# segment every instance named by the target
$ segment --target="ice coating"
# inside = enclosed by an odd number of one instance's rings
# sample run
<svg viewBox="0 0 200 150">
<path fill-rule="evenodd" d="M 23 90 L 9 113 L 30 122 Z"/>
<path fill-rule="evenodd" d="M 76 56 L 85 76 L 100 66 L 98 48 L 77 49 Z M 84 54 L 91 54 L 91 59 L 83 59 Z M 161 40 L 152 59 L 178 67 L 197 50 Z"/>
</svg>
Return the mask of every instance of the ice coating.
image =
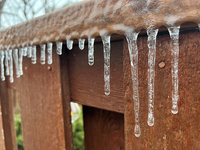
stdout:
<svg viewBox="0 0 200 150">
<path fill-rule="evenodd" d="M 27 50 L 27 57 L 30 58 L 32 57 L 32 46 L 29 46 Z"/>
<path fill-rule="evenodd" d="M 37 57 L 36 56 L 36 46 L 33 46 L 32 49 L 32 57 L 31 58 L 32 64 L 36 64 Z"/>
<path fill-rule="evenodd" d="M 40 48 L 41 52 L 40 61 L 43 66 L 45 63 L 45 54 L 46 44 L 40 44 Z"/>
<path fill-rule="evenodd" d="M 137 39 L 139 32 L 131 31 L 130 31 L 126 33 L 125 34 L 128 44 L 129 54 L 130 55 L 131 71 L 132 78 L 133 96 L 134 106 L 135 120 L 135 124 L 134 133 L 136 137 L 139 137 L 141 133 L 140 125 L 139 120 L 139 105 L 140 107 L 139 98 L 139 92 L 138 85 L 139 87 L 138 78 L 138 52 L 137 43 Z"/>
<path fill-rule="evenodd" d="M 94 63 L 94 44 L 95 38 L 88 37 L 88 63 L 91 67 Z"/>
<path fill-rule="evenodd" d="M 179 32 L 180 26 L 173 26 L 168 28 L 171 40 L 171 66 L 172 82 L 172 107 L 171 111 L 173 114 L 177 114 L 178 112 L 178 101 L 179 97 L 178 90 L 178 70 L 179 54 Z"/>
<path fill-rule="evenodd" d="M 85 39 L 83 39 L 79 38 L 79 46 L 80 50 L 83 50 L 84 48 Z"/>
<path fill-rule="evenodd" d="M 70 50 L 72 50 L 73 46 L 73 40 L 67 39 L 67 48 Z"/>
<path fill-rule="evenodd" d="M 19 69 L 18 64 L 19 66 L 18 61 L 18 49 L 14 49 L 13 52 L 13 58 L 16 72 L 16 77 L 19 78 L 20 76 Z"/>
<path fill-rule="evenodd" d="M 110 95 L 110 36 L 108 35 L 101 35 L 102 40 L 103 44 L 104 60 L 104 89 L 105 95 Z"/>
<path fill-rule="evenodd" d="M 4 81 L 5 81 L 4 68 L 4 60 L 5 56 L 4 55 L 4 51 L 2 50 L 0 51 L 1 63 L 1 80 Z"/>
<path fill-rule="evenodd" d="M 13 75 L 13 63 L 12 50 L 9 50 L 8 53 L 8 58 L 9 72 L 10 78 L 9 79 L 10 83 L 13 83 L 14 80 Z"/>
<path fill-rule="evenodd" d="M 22 68 L 23 60 L 23 48 L 20 48 L 19 51 L 19 59 L 18 57 L 19 65 L 19 74 L 20 76 L 23 75 L 23 66 Z"/>
<path fill-rule="evenodd" d="M 23 49 L 23 56 L 27 56 L 27 49 L 29 48 L 25 47 Z"/>
<path fill-rule="evenodd" d="M 62 47 L 63 43 L 62 42 L 58 42 L 57 40 L 56 44 L 57 52 L 58 55 L 62 55 Z"/>
<path fill-rule="evenodd" d="M 5 53 L 5 63 L 6 71 L 6 75 L 9 75 L 9 71 L 8 60 L 8 50 L 6 50 Z"/>
<path fill-rule="evenodd" d="M 52 49 L 53 43 L 47 43 L 47 62 L 48 64 L 52 64 Z"/>
</svg>

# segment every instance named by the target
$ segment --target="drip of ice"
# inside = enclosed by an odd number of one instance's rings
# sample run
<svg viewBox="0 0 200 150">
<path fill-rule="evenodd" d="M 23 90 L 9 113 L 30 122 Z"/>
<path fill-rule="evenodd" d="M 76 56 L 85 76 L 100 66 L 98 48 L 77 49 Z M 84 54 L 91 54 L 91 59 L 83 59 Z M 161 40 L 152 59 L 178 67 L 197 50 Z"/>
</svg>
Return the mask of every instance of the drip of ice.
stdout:
<svg viewBox="0 0 200 150">
<path fill-rule="evenodd" d="M 70 50 L 72 50 L 73 46 L 73 40 L 67 39 L 67 48 Z"/>
<path fill-rule="evenodd" d="M 30 58 L 32 57 L 32 46 L 29 46 L 27 50 L 27 57 Z"/>
<path fill-rule="evenodd" d="M 18 64 L 18 49 L 14 49 L 13 52 L 13 58 L 15 66 L 16 72 L 16 77 L 19 78 L 20 76 Z"/>
<path fill-rule="evenodd" d="M 138 79 L 138 52 L 137 43 L 137 39 L 139 32 L 126 32 L 125 34 L 128 44 L 129 53 L 130 57 L 131 69 L 132 80 L 133 94 L 134 107 L 135 117 L 135 124 L 134 133 L 136 137 L 139 137 L 141 133 L 140 125 L 139 120 L 139 104 L 140 106 L 139 100 Z"/>
<path fill-rule="evenodd" d="M 20 76 L 23 75 L 23 70 L 22 66 L 23 58 L 23 48 L 20 48 L 19 51 L 19 61 L 18 59 L 19 63 L 19 74 Z"/>
<path fill-rule="evenodd" d="M 2 50 L 0 51 L 1 63 L 1 77 L 2 81 L 5 81 L 4 68 L 4 59 L 5 55 L 4 57 L 4 51 Z"/>
<path fill-rule="evenodd" d="M 57 53 L 58 55 L 62 55 L 62 47 L 63 43 L 62 42 L 58 42 L 57 40 L 56 45 L 57 49 Z"/>
<path fill-rule="evenodd" d="M 27 56 L 27 47 L 24 47 L 23 50 L 23 56 Z"/>
<path fill-rule="evenodd" d="M 45 54 L 46 44 L 40 44 L 41 53 L 40 60 L 41 64 L 44 65 L 45 63 Z"/>
<path fill-rule="evenodd" d="M 88 37 L 88 63 L 91 67 L 94 63 L 94 44 L 95 38 Z"/>
<path fill-rule="evenodd" d="M 154 124 L 154 88 L 155 72 L 155 68 L 156 52 L 156 39 L 158 31 L 158 29 L 150 28 L 147 29 L 148 41 L 147 40 L 148 44 L 149 51 L 148 58 L 148 67 L 149 65 L 148 72 L 148 120 L 147 122 L 149 126 L 153 126 Z"/>
<path fill-rule="evenodd" d="M 32 49 L 32 54 L 31 61 L 32 59 L 32 64 L 36 64 L 37 57 L 36 54 L 36 46 L 33 46 Z"/>
<path fill-rule="evenodd" d="M 10 83 L 13 83 L 14 80 L 13 75 L 13 61 L 12 54 L 12 50 L 9 50 L 8 53 L 8 60 L 9 70 L 10 78 L 9 79 Z"/>
<path fill-rule="evenodd" d="M 79 42 L 79 46 L 80 50 L 83 50 L 84 48 L 85 39 L 81 39 L 80 37 Z"/>
<path fill-rule="evenodd" d="M 106 35 L 103 35 L 101 36 L 103 44 L 104 58 L 104 83 L 105 81 L 104 89 L 105 95 L 109 95 L 110 93 L 110 36 Z"/>
<path fill-rule="evenodd" d="M 53 44 L 51 43 L 47 43 L 47 62 L 48 64 L 52 64 L 52 48 Z"/>
<path fill-rule="evenodd" d="M 8 50 L 6 50 L 5 53 L 5 63 L 6 71 L 6 75 L 9 75 L 9 71 L 8 60 Z"/>
<path fill-rule="evenodd" d="M 168 29 L 171 39 L 171 65 L 172 81 L 172 107 L 171 111 L 173 114 L 177 114 L 178 112 L 178 105 L 177 103 L 179 98 L 178 89 L 178 69 L 179 53 L 179 32 L 180 26 L 172 26 L 174 27 L 169 27 Z"/>
</svg>

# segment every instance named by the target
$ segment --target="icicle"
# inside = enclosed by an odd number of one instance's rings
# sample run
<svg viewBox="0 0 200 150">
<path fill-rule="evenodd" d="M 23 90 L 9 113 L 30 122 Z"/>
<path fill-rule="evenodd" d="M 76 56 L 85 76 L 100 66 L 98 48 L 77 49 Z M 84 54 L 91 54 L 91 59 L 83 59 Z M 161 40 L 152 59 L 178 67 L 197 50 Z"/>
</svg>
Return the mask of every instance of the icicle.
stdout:
<svg viewBox="0 0 200 150">
<path fill-rule="evenodd" d="M 30 58 L 32 57 L 32 46 L 29 46 L 27 52 L 27 57 Z"/>
<path fill-rule="evenodd" d="M 104 83 L 105 81 L 104 89 L 105 95 L 109 95 L 110 93 L 110 36 L 106 35 L 103 35 L 101 36 L 103 44 L 104 58 Z"/>
<path fill-rule="evenodd" d="M 4 51 L 2 50 L 0 51 L 1 53 L 0 52 L 1 60 L 1 77 L 2 81 L 5 81 L 4 68 L 4 59 L 5 55 L 4 57 Z"/>
<path fill-rule="evenodd" d="M 8 60 L 8 50 L 6 50 L 5 53 L 5 63 L 6 71 L 6 75 L 9 75 L 9 71 Z"/>
<path fill-rule="evenodd" d="M 32 56 L 31 61 L 32 59 L 32 64 L 36 64 L 37 57 L 36 54 L 36 46 L 33 46 L 32 49 Z"/>
<path fill-rule="evenodd" d="M 67 48 L 70 50 L 72 50 L 73 46 L 73 40 L 67 39 Z"/>
<path fill-rule="evenodd" d="M 179 98 L 178 89 L 178 70 L 179 48 L 179 32 L 180 26 L 173 26 L 175 27 L 170 27 L 168 28 L 171 39 L 171 65 L 172 81 L 172 107 L 171 111 L 173 114 L 177 114 L 178 112 L 178 105 L 177 103 Z"/>
<path fill-rule="evenodd" d="M 85 39 L 81 39 L 80 37 L 79 42 L 79 46 L 80 50 L 83 50 L 84 48 Z"/>
<path fill-rule="evenodd" d="M 137 42 L 137 38 L 139 33 L 133 32 L 126 32 L 125 35 L 128 42 L 129 56 L 130 54 L 131 69 L 133 89 L 133 99 L 134 103 L 135 121 L 135 125 L 134 132 L 136 137 L 139 137 L 141 133 L 139 119 L 139 104 L 140 106 L 139 99 L 138 81 L 138 53 Z"/>
<path fill-rule="evenodd" d="M 18 64 L 19 68 L 19 74 L 20 76 L 23 75 L 23 70 L 22 66 L 23 58 L 23 48 L 20 48 L 19 51 L 19 57 L 18 62 L 19 60 L 19 66 Z"/>
<path fill-rule="evenodd" d="M 52 48 L 53 44 L 51 43 L 47 43 L 47 62 L 48 64 L 52 64 Z"/>
<path fill-rule="evenodd" d="M 8 59 L 9 57 L 8 62 L 9 68 L 10 78 L 9 79 L 10 83 L 13 83 L 14 80 L 13 75 L 13 61 L 12 54 L 12 50 L 9 50 L 8 53 Z"/>
<path fill-rule="evenodd" d="M 27 47 L 24 47 L 23 50 L 23 56 L 27 56 Z"/>
<path fill-rule="evenodd" d="M 44 65 L 45 63 L 45 54 L 46 44 L 40 44 L 41 55 L 40 58 L 41 64 Z"/>
<path fill-rule="evenodd" d="M 147 29 L 148 41 L 148 46 L 149 50 L 148 59 L 148 67 L 149 65 L 148 72 L 148 120 L 147 122 L 149 126 L 153 126 L 154 124 L 154 86 L 155 72 L 155 68 L 156 52 L 156 39 L 158 31 L 158 29 L 149 28 Z"/>
<path fill-rule="evenodd" d="M 62 55 L 62 47 L 63 43 L 62 42 L 58 42 L 57 40 L 56 45 L 57 49 L 57 53 L 58 55 Z"/>
<path fill-rule="evenodd" d="M 95 38 L 88 37 L 88 63 L 91 67 L 94 63 L 94 44 Z"/>
<path fill-rule="evenodd" d="M 18 64 L 18 49 L 14 49 L 13 52 L 13 57 L 16 71 L 16 77 L 19 78 L 20 76 Z"/>
</svg>

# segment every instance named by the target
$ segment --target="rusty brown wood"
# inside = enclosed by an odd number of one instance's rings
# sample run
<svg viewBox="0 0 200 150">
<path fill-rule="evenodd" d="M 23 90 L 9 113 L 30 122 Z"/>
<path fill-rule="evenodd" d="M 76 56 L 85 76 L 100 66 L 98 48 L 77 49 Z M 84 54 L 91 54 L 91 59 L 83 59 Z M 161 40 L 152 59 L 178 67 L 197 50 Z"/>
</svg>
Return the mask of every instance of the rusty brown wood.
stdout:
<svg viewBox="0 0 200 150">
<path fill-rule="evenodd" d="M 123 118 L 124 120 L 123 114 L 104 110 L 86 106 L 83 107 L 84 121 L 85 143 L 85 149 L 88 150 L 124 150 L 124 129 Z"/>
<path fill-rule="evenodd" d="M 0 150 L 5 150 L 5 142 L 4 133 L 3 130 L 4 132 L 3 128 L 3 124 L 2 111 L 0 106 L 0 132 L 1 130 L 0 135 Z"/>
<path fill-rule="evenodd" d="M 13 96 L 12 91 L 12 89 L 8 89 L 7 84 L 5 81 L 0 81 L 0 89 L 1 107 L 2 114 L 3 128 L 5 142 L 5 149 L 8 150 L 17 150 L 16 135 L 14 119 L 13 108 L 13 104 L 14 100 L 12 96 Z"/>
</svg>

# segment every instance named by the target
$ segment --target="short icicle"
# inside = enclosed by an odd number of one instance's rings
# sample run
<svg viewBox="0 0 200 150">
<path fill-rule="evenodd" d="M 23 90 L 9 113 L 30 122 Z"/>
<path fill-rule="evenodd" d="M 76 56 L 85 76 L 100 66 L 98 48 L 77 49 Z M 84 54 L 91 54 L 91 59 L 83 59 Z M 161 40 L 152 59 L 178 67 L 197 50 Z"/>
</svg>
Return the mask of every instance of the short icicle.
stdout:
<svg viewBox="0 0 200 150">
<path fill-rule="evenodd" d="M 40 48 L 41 52 L 40 61 L 43 66 L 45 63 L 45 54 L 46 44 L 40 44 Z"/>
<path fill-rule="evenodd" d="M 85 39 L 81 39 L 80 37 L 79 42 L 79 49 L 81 50 L 85 49 L 84 48 Z"/>
<path fill-rule="evenodd" d="M 30 58 L 32 57 L 32 46 L 29 46 L 27 50 L 27 57 Z"/>
<path fill-rule="evenodd" d="M 9 79 L 10 83 L 13 83 L 14 80 L 13 75 L 13 63 L 12 50 L 9 50 L 8 53 L 9 61 L 8 59 L 9 70 L 10 78 Z"/>
<path fill-rule="evenodd" d="M 15 66 L 16 72 L 16 77 L 19 78 L 20 76 L 18 64 L 18 49 L 14 49 L 13 52 L 13 58 Z"/>
<path fill-rule="evenodd" d="M 1 63 L 1 80 L 4 81 L 5 81 L 4 67 L 4 60 L 5 56 L 4 55 L 4 51 L 2 50 L 0 51 Z"/>
<path fill-rule="evenodd" d="M 47 62 L 48 64 L 52 64 L 52 49 L 53 43 L 47 43 Z"/>
<path fill-rule="evenodd" d="M 23 56 L 27 56 L 27 49 L 29 48 L 25 47 L 23 49 Z"/>
<path fill-rule="evenodd" d="M 168 30 L 170 35 L 171 41 L 171 66 L 172 82 L 172 107 L 171 111 L 173 114 L 177 114 L 178 112 L 178 101 L 179 97 L 178 90 L 178 69 L 179 53 L 179 32 L 180 26 L 172 26 L 174 27 L 169 27 Z"/>
<path fill-rule="evenodd" d="M 18 64 L 19 68 L 19 74 L 20 76 L 23 75 L 23 70 L 22 66 L 23 60 L 23 48 L 20 48 L 19 51 L 19 57 L 18 62 L 19 60 L 19 66 Z"/>
<path fill-rule="evenodd" d="M 67 39 L 67 48 L 70 50 L 72 50 L 73 46 L 73 40 Z"/>
<path fill-rule="evenodd" d="M 134 104 L 135 120 L 135 124 L 134 133 L 136 137 L 139 137 L 141 133 L 140 125 L 139 120 L 139 105 L 140 107 L 139 98 L 139 92 L 138 85 L 139 87 L 138 78 L 138 52 L 137 43 L 137 39 L 139 32 L 134 32 L 134 31 L 132 32 L 126 32 L 125 35 L 128 43 L 129 55 L 130 55 L 131 69 L 132 80 L 133 88 L 133 98 Z"/>
<path fill-rule="evenodd" d="M 33 46 L 32 49 L 32 57 L 31 58 L 32 64 L 36 64 L 37 59 L 36 52 L 36 46 Z"/>
<path fill-rule="evenodd" d="M 88 37 L 88 63 L 91 67 L 94 63 L 94 44 L 95 38 Z"/>
<path fill-rule="evenodd" d="M 156 39 L 158 31 L 158 29 L 155 29 L 150 27 L 150 28 L 147 29 L 148 41 L 147 40 L 148 44 L 149 51 L 148 58 L 148 118 L 147 122 L 149 126 L 153 126 L 154 124 L 154 88 L 155 72 L 155 68 L 156 52 Z"/>
<path fill-rule="evenodd" d="M 56 44 L 57 52 L 58 55 L 62 55 L 62 47 L 63 43 L 62 42 L 58 42 L 57 40 Z"/>
<path fill-rule="evenodd" d="M 6 71 L 6 75 L 9 75 L 9 71 L 8 60 L 8 50 L 6 50 L 5 53 L 5 63 Z"/>
<path fill-rule="evenodd" d="M 104 60 L 104 89 L 105 95 L 109 95 L 110 93 L 110 36 L 108 35 L 101 35 L 102 40 L 103 44 Z"/>
</svg>

